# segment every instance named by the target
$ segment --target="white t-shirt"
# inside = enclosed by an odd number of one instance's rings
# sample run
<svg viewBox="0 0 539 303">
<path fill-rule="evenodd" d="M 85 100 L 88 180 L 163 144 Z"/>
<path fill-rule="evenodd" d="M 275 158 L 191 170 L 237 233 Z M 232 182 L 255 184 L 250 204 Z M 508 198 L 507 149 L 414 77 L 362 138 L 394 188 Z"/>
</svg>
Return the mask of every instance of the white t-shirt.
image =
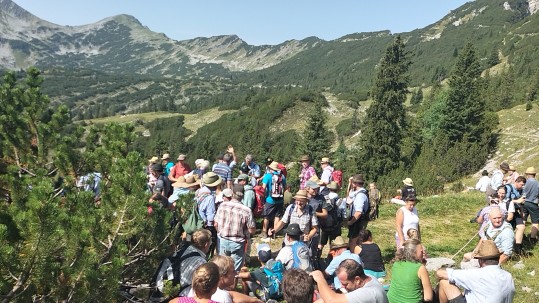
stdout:
<svg viewBox="0 0 539 303">
<path fill-rule="evenodd" d="M 228 292 L 219 288 L 217 288 L 216 292 L 212 295 L 211 300 L 221 303 L 233 303 L 233 302 L 232 298 Z M 188 297 L 193 297 L 195 296 L 194 291 L 195 290 L 191 289 L 188 295 Z"/>
<path fill-rule="evenodd" d="M 348 303 L 361 303 L 365 302 L 374 303 L 387 303 L 388 301 L 387 295 L 381 284 L 380 284 L 376 278 L 371 277 L 371 281 L 367 282 L 364 286 L 346 294 L 345 295 L 347 299 Z"/>
</svg>

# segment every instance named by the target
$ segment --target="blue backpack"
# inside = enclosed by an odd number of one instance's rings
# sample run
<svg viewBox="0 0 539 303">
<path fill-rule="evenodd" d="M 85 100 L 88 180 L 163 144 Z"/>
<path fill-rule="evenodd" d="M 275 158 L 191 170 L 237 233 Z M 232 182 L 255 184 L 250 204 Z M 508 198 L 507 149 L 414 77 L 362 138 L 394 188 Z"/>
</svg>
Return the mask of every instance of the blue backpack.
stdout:
<svg viewBox="0 0 539 303">
<path fill-rule="evenodd" d="M 309 248 L 305 243 L 301 241 L 297 241 L 292 245 L 293 261 L 292 268 L 296 268 L 304 270 L 311 273 L 312 269 L 313 271 L 310 257 L 310 252 Z"/>
<path fill-rule="evenodd" d="M 267 262 L 263 269 L 267 277 L 268 281 L 268 285 L 265 289 L 267 295 L 266 299 L 282 299 L 282 290 L 281 285 L 283 277 L 284 267 L 281 261 L 276 261 L 272 259 Z"/>
</svg>

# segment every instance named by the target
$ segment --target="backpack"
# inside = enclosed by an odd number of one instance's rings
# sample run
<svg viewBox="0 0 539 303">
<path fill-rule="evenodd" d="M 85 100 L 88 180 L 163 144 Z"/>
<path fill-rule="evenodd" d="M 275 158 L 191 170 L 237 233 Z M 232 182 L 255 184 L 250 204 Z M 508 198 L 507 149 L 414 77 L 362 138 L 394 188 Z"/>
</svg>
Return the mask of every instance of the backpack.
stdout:
<svg viewBox="0 0 539 303">
<path fill-rule="evenodd" d="M 277 300 L 282 298 L 282 290 L 281 285 L 283 277 L 284 267 L 281 261 L 276 261 L 271 258 L 266 264 L 263 269 L 264 273 L 265 273 L 268 280 L 268 285 L 264 288 L 266 295 L 266 299 L 275 299 Z"/>
<path fill-rule="evenodd" d="M 253 203 L 253 205 L 252 212 L 254 217 L 258 218 L 262 217 L 263 209 L 264 209 L 265 197 L 265 191 L 264 187 L 260 185 L 256 185 L 253 189 L 255 194 L 255 203 Z"/>
<path fill-rule="evenodd" d="M 162 302 L 168 301 L 162 293 L 165 281 L 171 281 L 173 285 L 179 285 L 181 286 L 179 293 L 191 285 L 189 284 L 185 285 L 180 285 L 182 269 L 181 266 L 183 261 L 192 257 L 200 256 L 204 258 L 206 256 L 201 256 L 199 252 L 194 251 L 184 256 L 183 255 L 188 247 L 191 245 L 185 244 L 176 252 L 171 256 L 164 259 L 158 267 L 151 281 L 150 286 L 154 289 L 150 293 L 149 297 L 152 302 L 158 299 Z"/>
<path fill-rule="evenodd" d="M 360 189 L 357 194 L 364 194 L 366 197 L 366 203 L 364 203 L 361 215 L 360 219 L 361 218 L 362 218 L 366 220 L 369 220 L 369 214 L 371 210 L 371 206 L 368 192 L 365 188 Z M 354 205 L 352 202 L 351 212 L 350 210 L 350 216 L 353 216 L 354 212 L 355 212 Z"/>
<path fill-rule="evenodd" d="M 343 173 L 341 170 L 334 170 L 332 173 L 332 177 L 331 175 L 332 181 L 333 181 L 337 183 L 340 189 L 342 187 L 342 183 Z"/>
<path fill-rule="evenodd" d="M 278 167 L 281 172 L 281 173 L 286 179 L 287 175 L 287 171 L 286 166 L 280 163 L 278 163 Z"/>
<path fill-rule="evenodd" d="M 284 194 L 283 179 L 283 175 L 281 174 L 274 174 L 272 175 L 271 186 L 271 197 L 274 198 L 283 198 Z"/>
<path fill-rule="evenodd" d="M 292 246 L 293 261 L 292 268 L 296 268 L 304 270 L 308 272 L 312 272 L 312 268 L 309 249 L 305 243 L 301 241 L 296 241 Z"/>
<path fill-rule="evenodd" d="M 327 206 L 327 210 L 328 214 L 326 218 L 319 219 L 319 226 L 325 231 L 331 231 L 340 230 L 343 220 L 342 213 L 337 204 L 338 196 L 332 199 L 327 196 L 325 196 Z"/>
</svg>

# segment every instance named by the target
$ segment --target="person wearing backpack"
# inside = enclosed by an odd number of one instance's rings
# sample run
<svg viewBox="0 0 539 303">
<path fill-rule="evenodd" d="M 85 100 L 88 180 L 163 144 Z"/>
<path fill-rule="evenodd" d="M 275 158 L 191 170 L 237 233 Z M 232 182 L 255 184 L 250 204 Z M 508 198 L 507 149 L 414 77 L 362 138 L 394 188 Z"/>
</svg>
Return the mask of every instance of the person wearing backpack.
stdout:
<svg viewBox="0 0 539 303">
<path fill-rule="evenodd" d="M 274 226 L 279 222 L 281 217 L 282 217 L 284 205 L 284 190 L 286 187 L 286 178 L 279 169 L 277 162 L 274 161 L 268 166 L 269 170 L 264 176 L 262 182 L 262 186 L 264 187 L 266 195 L 263 214 L 263 231 L 262 236 L 264 241 L 269 241 L 267 234 L 270 220 L 274 220 Z"/>
<path fill-rule="evenodd" d="M 325 195 L 329 193 L 329 190 L 326 189 L 326 186 L 333 180 L 332 178 L 334 169 L 330 164 L 330 159 L 327 157 L 323 157 L 320 162 L 320 164 L 322 169 L 322 173 L 320 179 L 322 184 L 320 184 L 320 194 Z"/>
<path fill-rule="evenodd" d="M 310 256 L 310 251 L 308 247 L 301 239 L 302 236 L 305 236 L 303 231 L 300 228 L 299 224 L 295 223 L 290 224 L 286 230 L 285 240 L 286 246 L 282 248 L 276 258 L 276 260 L 281 262 L 287 270 L 290 269 L 295 268 L 304 270 L 308 272 L 312 271 L 312 268 Z"/>
<path fill-rule="evenodd" d="M 246 294 L 250 291 L 258 298 L 265 302 L 271 299 L 278 300 L 282 299 L 282 284 L 284 268 L 281 262 L 273 259 L 271 255 L 271 250 L 269 244 L 262 243 L 257 246 L 257 255 L 260 262 L 261 266 L 250 272 L 247 267 L 243 267 L 241 271 L 239 272 L 238 277 L 242 279 L 243 289 Z"/>
<path fill-rule="evenodd" d="M 341 228 L 343 219 L 342 212 L 340 208 L 339 199 L 337 192 L 339 188 L 336 182 L 332 181 L 327 187 L 331 192 L 325 197 L 326 202 L 325 203 L 326 207 L 325 208 L 327 212 L 327 216 L 323 218 L 319 218 L 319 225 L 321 229 L 321 234 L 319 248 L 318 248 L 320 253 L 326 244 L 332 241 L 337 237 L 341 235 Z"/>
<path fill-rule="evenodd" d="M 324 228 L 328 227 L 325 220 L 328 216 L 328 205 L 326 201 L 326 195 L 320 194 L 320 186 L 316 182 L 309 180 L 306 184 L 305 188 L 307 192 L 309 199 L 309 206 L 311 206 L 314 211 L 319 223 L 319 227 L 322 227 L 322 223 Z M 312 255 L 318 257 L 321 255 L 320 236 L 320 230 L 319 230 L 312 239 L 311 244 Z"/>
<path fill-rule="evenodd" d="M 347 203 L 351 205 L 349 219 L 345 222 L 349 229 L 349 234 L 348 232 L 350 250 L 353 250 L 358 243 L 359 235 L 359 231 L 367 228 L 368 220 L 368 215 L 370 206 L 368 192 L 363 186 L 364 182 L 363 176 L 361 174 L 357 174 L 349 179 L 348 193 L 347 198 L 348 199 Z"/>
</svg>

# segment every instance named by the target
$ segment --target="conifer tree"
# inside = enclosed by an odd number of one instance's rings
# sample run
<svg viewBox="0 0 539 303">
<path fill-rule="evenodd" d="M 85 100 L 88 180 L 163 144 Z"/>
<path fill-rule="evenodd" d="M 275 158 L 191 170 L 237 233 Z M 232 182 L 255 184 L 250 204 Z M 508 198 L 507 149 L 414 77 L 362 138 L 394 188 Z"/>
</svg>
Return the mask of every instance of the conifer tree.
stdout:
<svg viewBox="0 0 539 303">
<path fill-rule="evenodd" d="M 377 73 L 371 93 L 373 101 L 367 112 L 362 129 L 361 142 L 361 152 L 358 165 L 360 171 L 365 172 L 369 179 L 375 180 L 379 177 L 388 173 L 398 167 L 401 155 L 400 148 L 402 137 L 402 131 L 405 126 L 405 115 L 403 103 L 406 98 L 408 83 L 407 72 L 410 64 L 403 40 L 398 36 L 386 50 L 379 64 Z"/>
<path fill-rule="evenodd" d="M 328 157 L 333 141 L 333 134 L 327 127 L 327 115 L 323 110 L 324 103 L 320 100 L 315 100 L 312 105 L 313 107 L 307 118 L 307 124 L 303 134 L 304 146 L 305 148 L 304 153 L 310 155 L 314 161 L 318 161 L 323 157 Z"/>
</svg>

